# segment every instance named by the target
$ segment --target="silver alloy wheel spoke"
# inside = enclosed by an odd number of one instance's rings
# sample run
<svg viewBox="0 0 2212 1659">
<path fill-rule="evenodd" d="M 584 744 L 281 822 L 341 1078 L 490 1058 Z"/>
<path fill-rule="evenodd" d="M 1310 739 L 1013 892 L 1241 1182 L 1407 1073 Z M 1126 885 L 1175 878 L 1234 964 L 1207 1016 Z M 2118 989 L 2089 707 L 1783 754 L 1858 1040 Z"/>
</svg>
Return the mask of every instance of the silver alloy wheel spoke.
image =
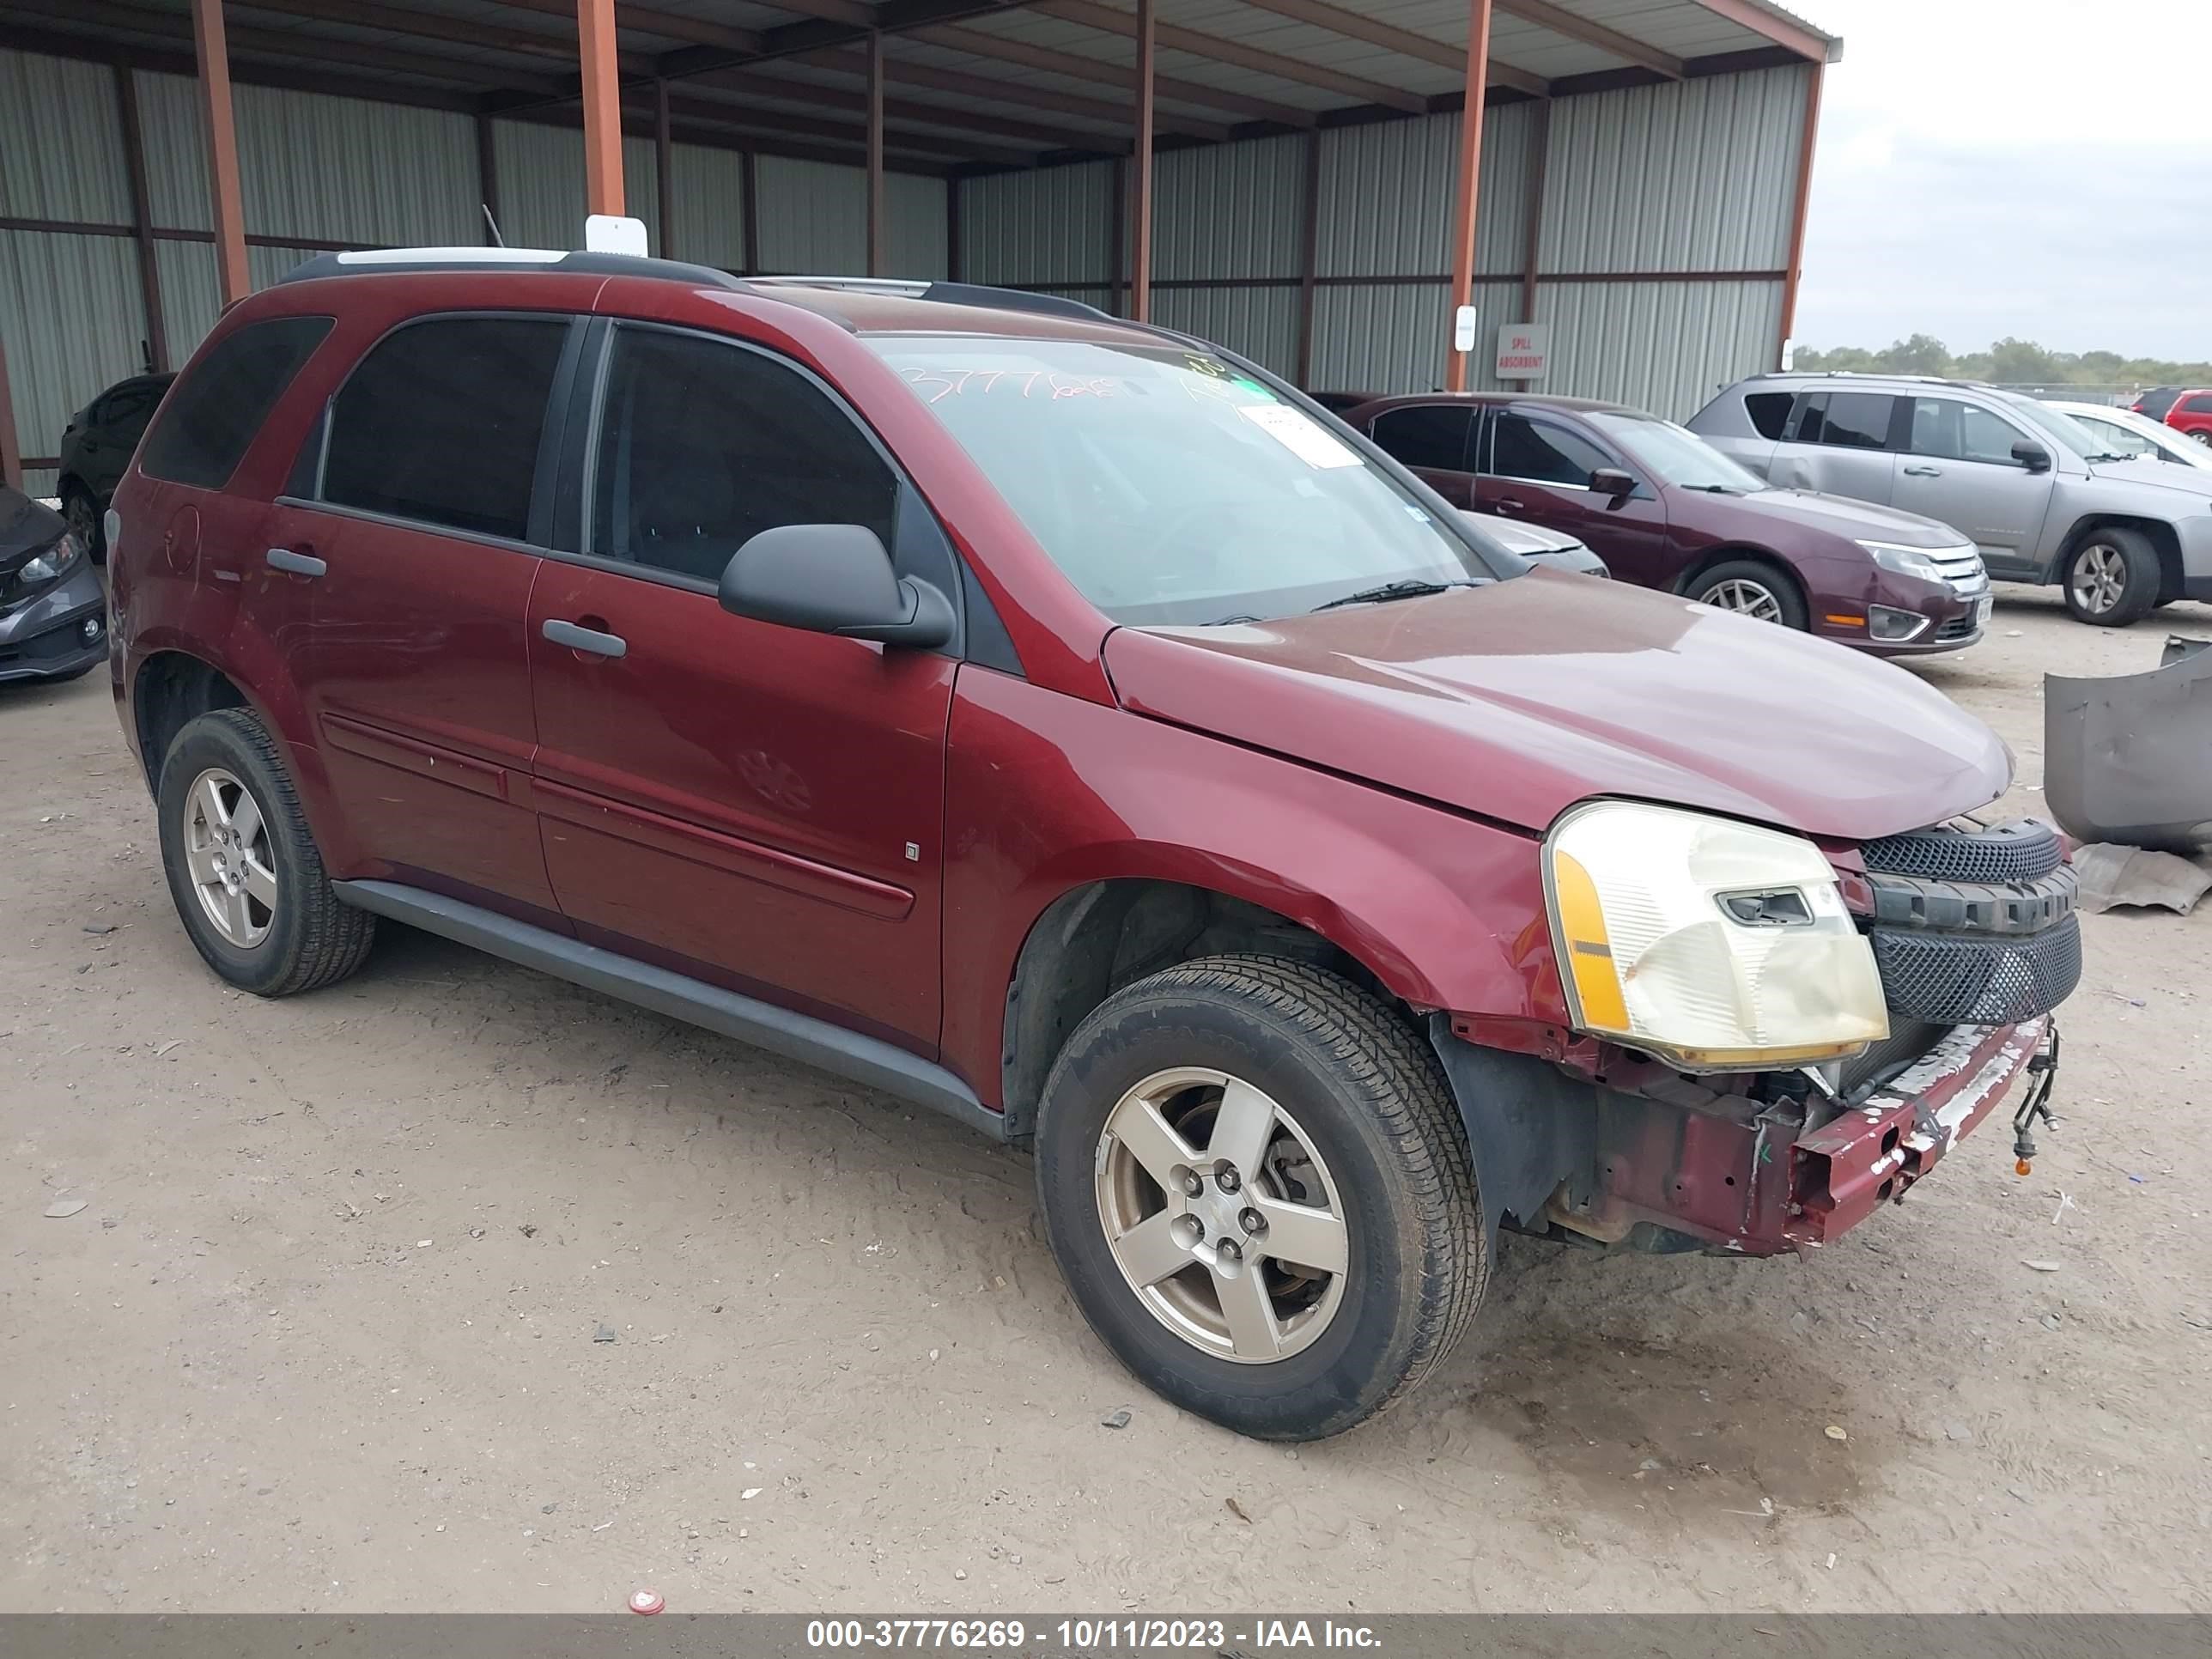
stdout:
<svg viewBox="0 0 2212 1659">
<path fill-rule="evenodd" d="M 1254 1086 L 1232 1078 L 1226 1080 L 1206 1149 L 1208 1160 L 1225 1161 L 1234 1167 L 1242 1181 L 1249 1183 L 1257 1176 L 1276 1121 L 1275 1103 Z"/>
<path fill-rule="evenodd" d="M 258 840 L 262 829 L 262 819 L 258 805 L 251 794 L 241 790 L 236 804 L 231 813 L 229 826 L 240 848 L 251 847 Z"/>
<path fill-rule="evenodd" d="M 194 845 L 188 842 L 185 855 L 188 872 L 196 884 L 204 887 L 212 884 L 220 884 L 221 878 L 215 866 L 213 847 L 206 845 Z"/>
<path fill-rule="evenodd" d="M 210 830 L 227 830 L 229 826 L 229 813 L 222 800 L 217 779 L 222 775 L 209 773 L 198 781 L 193 793 L 195 811 Z"/>
<path fill-rule="evenodd" d="M 1140 1287 L 1150 1286 L 1192 1265 L 1194 1257 L 1176 1227 L 1177 1217 L 1164 1210 L 1147 1218 L 1109 1242 L 1121 1266 L 1132 1282 Z"/>
<path fill-rule="evenodd" d="M 1243 1271 L 1214 1279 L 1222 1311 L 1237 1358 L 1249 1361 L 1267 1361 L 1281 1356 L 1283 1334 L 1276 1318 L 1268 1291 L 1256 1263 L 1247 1263 Z"/>
<path fill-rule="evenodd" d="M 240 779 L 222 769 L 210 768 L 193 781 L 184 801 L 182 855 L 187 874 L 204 917 L 227 943 L 242 949 L 253 949 L 267 939 L 275 921 L 280 886 L 263 814 L 255 799 Z"/>
<path fill-rule="evenodd" d="M 1258 1239 L 1257 1249 L 1267 1257 L 1319 1272 L 1341 1274 L 1347 1267 L 1347 1243 L 1343 1222 L 1325 1210 L 1255 1195 L 1251 1205 L 1267 1225 Z"/>
<path fill-rule="evenodd" d="M 1741 579 L 1731 579 L 1717 585 L 1706 596 L 1708 605 L 1767 622 L 1781 621 L 1780 607 L 1773 594 L 1760 584 Z"/>
<path fill-rule="evenodd" d="M 242 896 L 249 896 L 273 911 L 276 898 L 276 883 L 274 872 L 261 861 L 257 849 L 257 854 L 244 857 L 241 860 L 242 881 Z"/>
<path fill-rule="evenodd" d="M 1155 1103 L 1133 1096 L 1122 1102 L 1109 1118 L 1106 1129 L 1165 1191 L 1175 1191 L 1176 1171 L 1194 1166 L 1200 1157 L 1166 1121 Z"/>
</svg>

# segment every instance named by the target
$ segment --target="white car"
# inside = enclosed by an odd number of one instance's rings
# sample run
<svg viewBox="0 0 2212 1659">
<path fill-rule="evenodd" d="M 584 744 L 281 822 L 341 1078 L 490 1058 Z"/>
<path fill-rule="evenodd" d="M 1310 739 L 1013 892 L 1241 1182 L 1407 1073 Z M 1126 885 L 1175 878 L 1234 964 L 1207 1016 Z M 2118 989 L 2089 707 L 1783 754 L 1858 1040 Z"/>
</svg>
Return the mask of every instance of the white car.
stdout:
<svg viewBox="0 0 2212 1659">
<path fill-rule="evenodd" d="M 2130 409 L 2048 399 L 2048 406 L 2069 416 L 2118 453 L 2149 457 L 2201 469 L 2212 470 L 2212 447 L 2191 440 L 2173 428 Z"/>
</svg>

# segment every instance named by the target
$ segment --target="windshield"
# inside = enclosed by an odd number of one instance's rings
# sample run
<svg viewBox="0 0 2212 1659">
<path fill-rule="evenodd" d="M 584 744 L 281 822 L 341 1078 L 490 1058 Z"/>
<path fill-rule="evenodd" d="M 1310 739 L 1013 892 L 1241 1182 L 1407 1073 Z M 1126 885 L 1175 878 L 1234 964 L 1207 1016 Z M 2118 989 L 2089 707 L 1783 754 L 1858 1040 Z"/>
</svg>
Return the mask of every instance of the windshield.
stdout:
<svg viewBox="0 0 2212 1659">
<path fill-rule="evenodd" d="M 2126 459 L 2124 453 L 2069 416 L 2038 399 L 2014 393 L 2000 392 L 1996 393 L 2014 411 L 2063 447 L 2083 459 Z"/>
<path fill-rule="evenodd" d="M 1229 364 L 1199 349 L 1035 339 L 876 337 L 868 343 L 901 374 L 986 474 L 1048 556 L 1093 605 L 1125 624 L 1200 624 L 1292 615 L 1387 584 L 1485 581 L 1520 567 L 1507 553 L 1492 568 L 1468 536 L 1447 529 L 1413 495 L 1324 426 Z"/>
<path fill-rule="evenodd" d="M 1586 418 L 1626 452 L 1631 459 L 1664 483 L 1688 489 L 1746 493 L 1766 489 L 1765 483 L 1684 427 L 1656 416 L 1612 412 L 1592 412 Z"/>
<path fill-rule="evenodd" d="M 2133 457 L 2147 456 L 2199 468 L 2212 469 L 2212 451 L 2180 437 L 2172 429 L 2131 410 L 2106 408 L 2091 413 L 2061 410 L 2099 439 L 2107 451 Z"/>
</svg>

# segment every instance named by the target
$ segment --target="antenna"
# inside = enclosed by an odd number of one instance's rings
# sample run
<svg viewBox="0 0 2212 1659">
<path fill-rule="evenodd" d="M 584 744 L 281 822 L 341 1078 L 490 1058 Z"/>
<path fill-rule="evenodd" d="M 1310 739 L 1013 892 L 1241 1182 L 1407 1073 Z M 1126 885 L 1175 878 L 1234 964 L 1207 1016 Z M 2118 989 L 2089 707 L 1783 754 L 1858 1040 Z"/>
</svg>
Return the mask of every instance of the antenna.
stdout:
<svg viewBox="0 0 2212 1659">
<path fill-rule="evenodd" d="M 489 204 L 480 204 L 483 216 L 495 246 L 503 249 L 506 246 Z"/>
</svg>

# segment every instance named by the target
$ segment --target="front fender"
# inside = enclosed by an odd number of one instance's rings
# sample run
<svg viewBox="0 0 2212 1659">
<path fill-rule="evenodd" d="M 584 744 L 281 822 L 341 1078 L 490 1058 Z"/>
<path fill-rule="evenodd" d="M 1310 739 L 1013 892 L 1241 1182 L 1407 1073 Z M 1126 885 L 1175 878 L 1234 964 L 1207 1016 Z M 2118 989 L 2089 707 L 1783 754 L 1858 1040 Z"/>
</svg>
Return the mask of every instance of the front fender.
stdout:
<svg viewBox="0 0 2212 1659">
<path fill-rule="evenodd" d="M 1260 906 L 1304 925 L 1361 962 L 1389 991 L 1416 1008 L 1565 1025 L 1566 1018 L 1542 896 L 1536 841 L 1389 791 L 972 666 L 960 674 L 949 727 L 943 1056 L 987 1100 L 999 1104 L 1006 993 L 1029 931 L 1058 898 L 1088 884 L 1127 878 L 1177 882 Z"/>
</svg>

